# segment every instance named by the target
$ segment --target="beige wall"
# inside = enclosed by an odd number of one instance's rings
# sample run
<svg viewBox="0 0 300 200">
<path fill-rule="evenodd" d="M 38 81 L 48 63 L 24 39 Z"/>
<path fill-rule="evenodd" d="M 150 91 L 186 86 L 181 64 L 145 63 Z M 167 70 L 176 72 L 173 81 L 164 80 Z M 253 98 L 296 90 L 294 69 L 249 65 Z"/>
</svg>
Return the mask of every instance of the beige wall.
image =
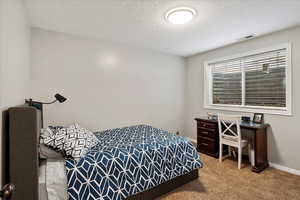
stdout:
<svg viewBox="0 0 300 200">
<path fill-rule="evenodd" d="M 93 130 L 101 130 L 143 123 L 150 124 L 157 127 L 172 131 L 183 131 L 184 83 L 184 62 L 183 58 L 130 47 L 110 42 L 90 39 L 85 39 L 65 34 L 46 31 L 39 29 L 32 29 L 32 57 L 31 80 L 31 93 L 35 100 L 51 100 L 53 95 L 58 92 L 66 96 L 69 100 L 62 104 L 56 104 L 45 107 L 45 118 L 46 124 L 60 124 L 65 125 L 77 122 Z"/>
<path fill-rule="evenodd" d="M 1 95 L 0 98 L 1 110 L 8 108 L 8 107 L 22 104 L 29 93 L 29 82 L 30 40 L 30 30 L 27 23 L 23 0 L 0 0 L 0 84 Z M 2 167 L 2 156 L 0 159 L 0 167 Z M 0 139 L 0 144 L 2 144 L 2 133 Z M 1 176 L 0 180 L 2 180 Z"/>
<path fill-rule="evenodd" d="M 30 29 L 27 23 L 27 19 L 22 0 L 1 0 L 1 42 L 0 40 L 1 48 L 1 88 L 2 92 L 1 97 L 1 107 L 7 107 L 12 106 L 23 103 L 25 98 L 28 94 L 29 88 L 29 79 L 30 39 Z"/>
<path fill-rule="evenodd" d="M 203 82 L 203 62 L 213 59 L 245 52 L 288 42 L 292 42 L 293 89 L 292 96 L 293 106 L 293 116 L 265 115 L 266 122 L 270 123 L 272 127 L 268 134 L 268 139 L 269 161 L 292 169 L 300 170 L 300 155 L 299 157 L 300 147 L 299 143 L 300 139 L 300 103 L 300 90 L 299 92 L 300 81 L 299 77 L 300 73 L 300 27 L 287 30 L 262 37 L 243 42 L 201 54 L 189 57 L 186 60 L 186 81 L 186 95 L 185 122 L 184 133 L 189 137 L 196 139 L 196 124 L 193 118 L 207 115 L 206 114 L 207 110 L 203 108 L 204 83 Z M 210 110 L 215 113 L 224 111 L 222 111 Z"/>
<path fill-rule="evenodd" d="M 66 124 L 78 122 L 94 130 L 100 130 L 135 124 L 144 123 L 172 131 L 179 131 L 191 138 L 196 138 L 196 126 L 193 118 L 205 115 L 207 110 L 203 109 L 203 61 L 215 58 L 222 57 L 292 41 L 293 86 L 293 116 L 266 115 L 266 120 L 273 127 L 269 133 L 269 160 L 274 163 L 295 169 L 300 170 L 300 160 L 299 153 L 300 129 L 298 125 L 300 121 L 300 95 L 297 87 L 300 83 L 299 74 L 300 76 L 300 27 L 291 29 L 197 55 L 185 59 L 186 69 L 182 58 L 126 46 L 109 42 L 86 39 L 64 34 L 45 31 L 38 29 L 32 29 L 32 47 L 31 51 L 32 65 L 29 70 L 30 41 L 29 36 L 30 32 L 27 25 L 25 14 L 21 0 L 0 0 L 0 39 L 1 99 L 0 97 L 2 109 L 23 103 L 25 97 L 28 97 L 28 87 L 30 82 L 30 94 L 37 100 L 51 100 L 54 93 L 59 92 L 69 98 L 66 103 L 50 105 L 45 108 L 45 118 L 46 124 Z"/>
</svg>

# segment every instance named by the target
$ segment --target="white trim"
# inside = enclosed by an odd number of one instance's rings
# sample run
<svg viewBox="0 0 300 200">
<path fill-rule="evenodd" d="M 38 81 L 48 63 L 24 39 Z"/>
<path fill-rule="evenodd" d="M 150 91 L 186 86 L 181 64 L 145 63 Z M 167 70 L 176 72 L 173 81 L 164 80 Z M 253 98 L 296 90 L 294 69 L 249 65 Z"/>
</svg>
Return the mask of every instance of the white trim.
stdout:
<svg viewBox="0 0 300 200">
<path fill-rule="evenodd" d="M 269 114 L 284 115 L 292 116 L 292 55 L 291 50 L 292 46 L 290 42 L 270 47 L 239 54 L 234 55 L 216 59 L 204 62 L 204 95 L 204 108 L 208 109 L 225 110 L 243 112 L 257 112 Z M 287 49 L 287 59 L 286 82 L 286 107 L 284 108 L 269 107 L 257 106 L 233 105 L 222 105 L 212 104 L 212 86 L 211 71 L 208 65 L 212 63 L 223 62 L 229 60 L 235 59 L 265 52 L 277 50 L 278 49 Z"/>
<path fill-rule="evenodd" d="M 300 176 L 300 170 L 293 169 L 282 165 L 277 164 L 270 162 L 269 161 L 269 166 L 275 169 L 279 170 L 292 174 Z M 191 137 L 185 137 L 190 140 L 196 144 L 197 144 L 197 140 L 195 139 L 189 138 Z"/>
<path fill-rule="evenodd" d="M 300 176 L 300 170 L 292 169 L 293 168 L 288 168 L 288 167 L 273 163 L 269 162 L 271 163 L 269 163 L 270 167 L 283 171 L 296 175 Z"/>
<path fill-rule="evenodd" d="M 279 108 L 263 107 L 248 106 L 236 105 L 204 105 L 204 108 L 208 109 L 219 110 L 231 111 L 238 112 L 258 113 L 272 114 L 288 116 L 292 116 L 292 115 L 287 109 L 283 108 Z"/>
<path fill-rule="evenodd" d="M 186 138 L 197 144 L 197 140 L 195 139 L 193 139 L 189 137 L 185 136 Z"/>
</svg>

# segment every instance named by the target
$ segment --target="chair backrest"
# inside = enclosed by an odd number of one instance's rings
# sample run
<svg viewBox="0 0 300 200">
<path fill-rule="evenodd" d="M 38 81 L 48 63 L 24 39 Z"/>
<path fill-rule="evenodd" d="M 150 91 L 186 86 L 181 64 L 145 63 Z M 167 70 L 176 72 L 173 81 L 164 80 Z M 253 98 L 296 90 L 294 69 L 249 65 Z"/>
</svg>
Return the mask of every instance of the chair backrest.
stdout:
<svg viewBox="0 0 300 200">
<path fill-rule="evenodd" d="M 218 122 L 219 130 L 220 140 L 225 139 L 230 139 L 234 141 L 241 142 L 241 135 L 240 124 L 241 116 L 233 115 L 228 115 L 218 114 Z"/>
</svg>

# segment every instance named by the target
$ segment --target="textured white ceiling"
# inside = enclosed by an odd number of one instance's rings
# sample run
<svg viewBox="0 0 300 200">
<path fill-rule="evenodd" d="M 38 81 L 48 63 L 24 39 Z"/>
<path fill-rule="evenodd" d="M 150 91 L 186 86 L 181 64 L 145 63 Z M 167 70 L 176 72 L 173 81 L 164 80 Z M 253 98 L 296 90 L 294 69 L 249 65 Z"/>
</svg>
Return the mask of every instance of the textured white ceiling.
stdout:
<svg viewBox="0 0 300 200">
<path fill-rule="evenodd" d="M 32 26 L 54 31 L 63 32 L 82 36 L 114 41 L 145 48 L 182 56 L 186 56 L 209 50 L 235 42 L 240 38 L 250 34 L 262 35 L 300 24 L 300 0 L 25 0 L 26 6 L 30 20 Z M 169 23 L 164 20 L 164 16 L 165 12 L 177 6 L 189 6 L 197 9 L 197 16 L 191 23 L 184 25 L 174 25 Z"/>
</svg>

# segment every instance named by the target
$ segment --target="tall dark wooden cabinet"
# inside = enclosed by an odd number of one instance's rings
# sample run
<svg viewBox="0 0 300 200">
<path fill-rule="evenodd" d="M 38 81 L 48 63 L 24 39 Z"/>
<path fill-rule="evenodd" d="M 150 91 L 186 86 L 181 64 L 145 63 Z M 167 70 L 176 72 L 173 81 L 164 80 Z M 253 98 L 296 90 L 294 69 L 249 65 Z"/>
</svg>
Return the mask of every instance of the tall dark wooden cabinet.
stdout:
<svg viewBox="0 0 300 200">
<path fill-rule="evenodd" d="M 213 123 L 209 120 L 202 119 L 196 118 L 197 124 L 197 150 L 202 153 L 204 153 L 217 158 L 219 157 L 219 138 L 218 125 L 217 123 Z"/>
</svg>

